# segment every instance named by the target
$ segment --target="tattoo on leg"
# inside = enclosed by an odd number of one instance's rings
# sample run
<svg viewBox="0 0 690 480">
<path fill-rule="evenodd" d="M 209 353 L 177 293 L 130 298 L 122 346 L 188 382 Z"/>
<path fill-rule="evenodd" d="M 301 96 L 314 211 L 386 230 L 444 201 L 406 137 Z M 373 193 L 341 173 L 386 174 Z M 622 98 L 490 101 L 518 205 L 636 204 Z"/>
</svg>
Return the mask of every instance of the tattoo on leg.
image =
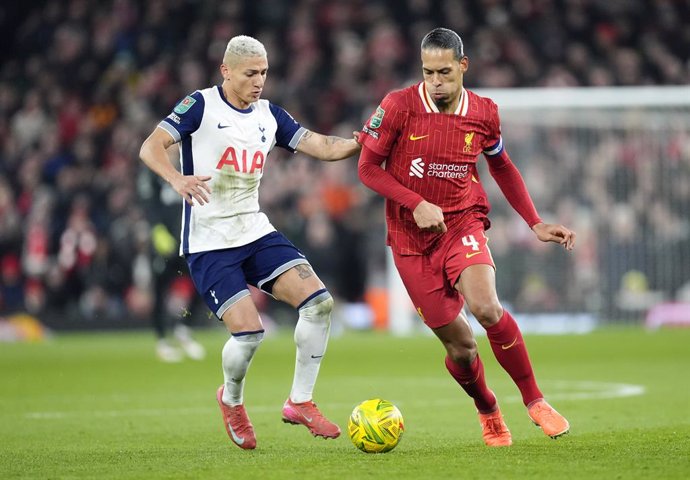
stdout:
<svg viewBox="0 0 690 480">
<path fill-rule="evenodd" d="M 308 265 L 301 264 L 294 267 L 297 271 L 298 274 L 301 279 L 305 279 L 313 275 L 313 273 L 311 269 Z"/>
</svg>

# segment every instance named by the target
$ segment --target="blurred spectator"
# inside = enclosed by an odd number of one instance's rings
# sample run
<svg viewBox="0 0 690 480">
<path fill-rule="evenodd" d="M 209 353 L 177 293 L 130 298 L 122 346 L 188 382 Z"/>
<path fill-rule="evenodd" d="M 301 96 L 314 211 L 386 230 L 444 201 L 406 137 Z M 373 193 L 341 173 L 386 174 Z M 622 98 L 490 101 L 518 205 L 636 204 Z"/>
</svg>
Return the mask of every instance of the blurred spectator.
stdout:
<svg viewBox="0 0 690 480">
<path fill-rule="evenodd" d="M 5 177 L 0 174 L 0 251 L 11 251 L 20 244 L 21 232 L 21 215 L 15 205 L 15 201 L 13 189 Z"/>
<path fill-rule="evenodd" d="M 194 360 L 200 360 L 205 358 L 205 348 L 192 337 L 191 325 L 198 322 L 195 317 L 204 316 L 198 312 L 202 307 L 184 261 L 179 255 L 180 214 L 179 209 L 179 196 L 169 185 L 164 183 L 148 169 L 139 171 L 138 186 L 139 199 L 143 200 L 151 226 L 150 268 L 155 280 L 151 290 L 154 296 L 153 311 L 149 314 L 156 337 L 156 354 L 161 361 L 174 363 L 181 361 L 185 355 Z"/>
<path fill-rule="evenodd" d="M 460 32 L 478 75 L 469 76 L 467 88 L 488 87 L 663 85 L 690 83 L 690 35 L 686 34 L 689 2 L 587 0 L 466 2 L 461 10 L 455 0 L 356 0 L 244 0 L 224 3 L 218 0 L 113 0 L 104 2 L 70 1 L 3 5 L 0 26 L 4 46 L 0 66 L 0 257 L 3 281 L 0 314 L 22 302 L 25 309 L 65 326 L 82 322 L 101 325 L 145 324 L 156 318 L 159 339 L 165 337 L 174 317 L 196 310 L 184 292 L 185 270 L 155 244 L 159 222 L 174 237 L 179 227 L 179 199 L 168 202 L 163 191 L 146 179 L 136 155 L 145 135 L 187 91 L 217 82 L 217 60 L 231 35 L 251 34 L 282 54 L 271 58 L 271 74 L 264 95 L 298 116 L 307 128 L 338 133 L 359 129 L 373 102 L 417 75 L 418 63 L 407 61 L 421 35 L 434 26 L 447 26 Z M 605 134 L 593 140 L 588 158 L 573 158 L 572 138 L 555 132 L 544 139 L 524 125 L 512 124 L 509 150 L 529 164 L 521 165 L 539 208 L 568 208 L 590 235 L 586 246 L 581 238 L 571 264 L 525 247 L 513 231 L 489 230 L 495 250 L 511 281 L 498 288 L 507 301 L 529 310 L 597 308 L 595 283 L 620 285 L 627 268 L 641 268 L 650 289 L 662 289 L 670 299 L 690 280 L 689 262 L 674 262 L 674 256 L 688 251 L 690 198 L 690 148 L 686 132 L 668 141 L 663 152 L 646 139 Z M 385 264 L 382 250 L 369 247 L 382 243 L 381 200 L 359 188 L 353 163 L 332 169 L 273 151 L 266 172 L 271 189 L 261 191 L 263 203 L 278 230 L 301 237 L 315 268 L 346 304 L 358 305 Z M 663 181 L 668 200 L 653 202 L 660 185 L 647 160 L 660 156 L 673 163 L 673 173 Z M 658 234 L 658 242 L 629 241 L 630 222 L 636 229 L 649 228 Z M 613 220 L 626 227 L 608 237 L 597 234 L 607 226 L 613 203 L 630 205 L 614 209 Z M 633 255 L 654 256 L 659 271 L 645 271 L 645 266 L 626 263 Z M 535 279 L 529 266 L 533 260 L 552 265 L 549 275 Z M 560 178 L 546 178 L 552 159 L 557 159 Z M 498 201 L 493 210 L 497 218 L 510 214 Z M 564 285 L 563 275 L 574 275 L 576 286 Z"/>
</svg>

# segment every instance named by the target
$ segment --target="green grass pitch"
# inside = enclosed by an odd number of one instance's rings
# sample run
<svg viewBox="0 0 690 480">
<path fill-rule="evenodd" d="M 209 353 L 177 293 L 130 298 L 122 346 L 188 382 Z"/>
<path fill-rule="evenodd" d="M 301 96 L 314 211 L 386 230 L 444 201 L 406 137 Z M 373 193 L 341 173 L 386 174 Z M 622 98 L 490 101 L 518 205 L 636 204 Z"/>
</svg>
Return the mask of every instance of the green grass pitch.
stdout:
<svg viewBox="0 0 690 480">
<path fill-rule="evenodd" d="M 314 396 L 321 409 L 344 429 L 353 406 L 366 398 L 381 397 L 396 403 L 405 418 L 406 432 L 399 446 L 388 454 L 368 455 L 356 450 L 345 434 L 335 440 L 313 439 L 304 427 L 282 424 L 279 413 L 291 385 L 295 351 L 290 333 L 270 333 L 254 359 L 245 388 L 245 401 L 257 433 L 258 447 L 253 451 L 241 451 L 226 438 L 214 392 L 222 380 L 219 356 L 226 336 L 219 326 L 200 335 L 209 352 L 206 361 L 164 365 L 155 359 L 151 333 L 64 334 L 42 344 L 0 344 L 0 479 L 46 479 L 79 478 L 118 479 L 232 479 L 459 478 L 690 479 L 690 330 L 664 330 L 650 333 L 639 329 L 612 329 L 581 336 L 526 336 L 540 385 L 554 406 L 571 421 L 571 434 L 551 441 L 529 422 L 514 385 L 497 364 L 484 338 L 478 340 L 490 387 L 496 392 L 515 444 L 511 448 L 491 449 L 483 446 L 474 407 L 444 370 L 442 346 L 433 337 L 394 338 L 380 333 L 349 333 L 331 340 Z"/>
</svg>

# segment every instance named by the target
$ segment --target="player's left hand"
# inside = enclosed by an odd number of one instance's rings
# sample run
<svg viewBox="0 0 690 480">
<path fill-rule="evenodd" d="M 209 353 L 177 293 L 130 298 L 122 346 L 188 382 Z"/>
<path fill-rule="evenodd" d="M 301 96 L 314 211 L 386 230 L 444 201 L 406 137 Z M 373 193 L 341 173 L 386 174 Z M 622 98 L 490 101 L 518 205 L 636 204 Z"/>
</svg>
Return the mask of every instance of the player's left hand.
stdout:
<svg viewBox="0 0 690 480">
<path fill-rule="evenodd" d="M 360 131 L 353 131 L 353 137 L 356 142 L 360 145 L 362 144 L 361 133 Z"/>
<path fill-rule="evenodd" d="M 538 223 L 531 228 L 537 236 L 542 242 L 552 242 L 562 244 L 566 250 L 572 250 L 574 246 L 576 235 L 576 233 L 562 225 L 552 224 Z"/>
</svg>

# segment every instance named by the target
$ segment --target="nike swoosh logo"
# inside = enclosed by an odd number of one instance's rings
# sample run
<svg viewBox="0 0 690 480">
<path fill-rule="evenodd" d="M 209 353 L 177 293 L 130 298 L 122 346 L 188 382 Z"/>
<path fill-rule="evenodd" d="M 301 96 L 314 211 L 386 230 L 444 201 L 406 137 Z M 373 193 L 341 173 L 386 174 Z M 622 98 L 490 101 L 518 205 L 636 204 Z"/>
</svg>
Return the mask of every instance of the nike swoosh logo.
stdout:
<svg viewBox="0 0 690 480">
<path fill-rule="evenodd" d="M 466 258 L 468 259 L 476 255 L 483 253 L 484 252 L 479 251 L 479 252 L 470 253 L 466 253 Z"/>
<path fill-rule="evenodd" d="M 515 345 L 518 339 L 517 335 L 515 338 L 510 344 L 506 345 L 501 345 L 501 347 L 504 351 L 505 350 L 509 349 Z"/>
<path fill-rule="evenodd" d="M 322 355 L 311 355 L 312 360 L 313 359 L 321 358 L 324 356 Z"/>
<path fill-rule="evenodd" d="M 228 428 L 232 437 L 234 441 L 237 445 L 241 445 L 243 444 L 245 440 L 243 437 L 239 437 L 234 431 L 229 422 L 228 424 Z"/>
<path fill-rule="evenodd" d="M 413 135 L 415 134 L 411 134 L 409 138 L 412 141 L 416 141 L 422 139 L 423 139 L 429 136 L 427 133 L 427 135 L 417 136 Z"/>
<path fill-rule="evenodd" d="M 414 143 L 415 142 L 418 140 L 422 140 L 420 139 L 425 138 L 429 136 L 430 135 L 422 135 L 418 137 L 415 137 L 414 132 L 411 136 L 410 134 L 410 141 L 411 139 Z"/>
<path fill-rule="evenodd" d="M 221 125 L 220 121 L 217 126 L 218 129 L 222 129 L 230 127 L 232 125 Z"/>
</svg>

